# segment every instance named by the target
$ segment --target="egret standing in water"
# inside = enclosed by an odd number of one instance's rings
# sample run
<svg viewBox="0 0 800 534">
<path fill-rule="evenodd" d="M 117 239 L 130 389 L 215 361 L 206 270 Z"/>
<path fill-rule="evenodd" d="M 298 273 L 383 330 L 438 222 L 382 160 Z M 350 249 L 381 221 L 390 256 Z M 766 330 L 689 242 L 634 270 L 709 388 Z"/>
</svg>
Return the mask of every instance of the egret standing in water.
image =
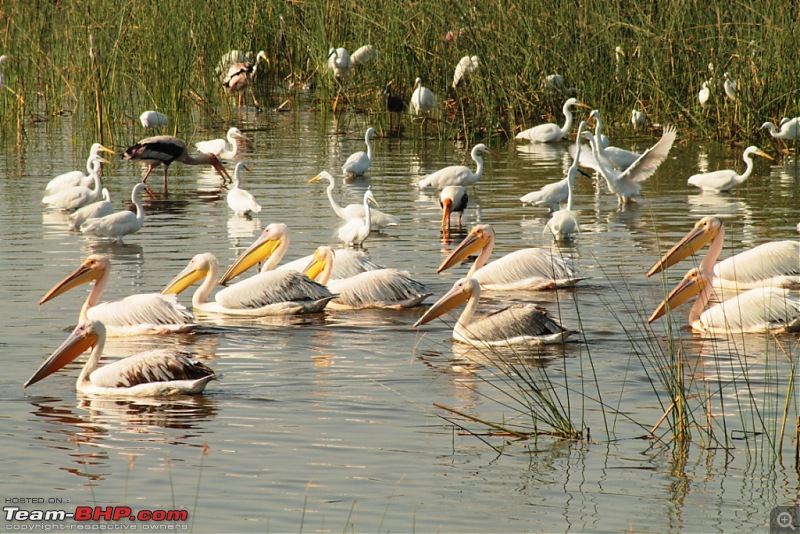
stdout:
<svg viewBox="0 0 800 534">
<path fill-rule="evenodd" d="M 472 184 L 478 181 L 482 177 L 484 166 L 483 158 L 479 154 L 489 152 L 487 147 L 482 143 L 474 146 L 471 152 L 471 157 L 477 166 L 474 172 L 468 167 L 461 165 L 449 166 L 428 175 L 417 184 L 420 189 L 431 186 L 436 188 L 441 189 L 449 185 L 464 186 Z"/>
<path fill-rule="evenodd" d="M 367 147 L 367 152 L 359 151 L 350 155 L 341 169 L 345 175 L 356 176 L 363 176 L 367 171 L 371 165 L 373 154 L 373 150 L 371 138 L 377 134 L 373 127 L 369 127 L 365 134 L 364 140 Z"/>
<path fill-rule="evenodd" d="M 734 170 L 728 169 L 692 175 L 688 180 L 688 184 L 698 187 L 705 191 L 716 192 L 716 193 L 728 191 L 746 180 L 752 172 L 754 164 L 752 158 L 753 155 L 758 155 L 773 161 L 773 158 L 761 150 L 756 146 L 750 146 L 743 152 L 743 159 L 747 165 L 744 173 L 739 174 Z"/>
<path fill-rule="evenodd" d="M 226 199 L 229 206 L 237 216 L 248 216 L 252 214 L 259 213 L 262 209 L 250 192 L 240 188 L 240 175 L 241 169 L 248 169 L 243 162 L 238 162 L 234 171 L 233 182 L 233 186 L 228 192 Z"/>
<path fill-rule="evenodd" d="M 519 133 L 515 137 L 516 140 L 526 140 L 530 142 L 539 142 L 543 143 L 556 142 L 565 138 L 571 130 L 573 122 L 573 116 L 572 109 L 574 105 L 591 109 L 590 106 L 578 101 L 577 98 L 570 98 L 564 104 L 562 110 L 565 117 L 565 122 L 563 126 L 559 126 L 553 123 L 547 123 L 535 126 Z"/>
</svg>

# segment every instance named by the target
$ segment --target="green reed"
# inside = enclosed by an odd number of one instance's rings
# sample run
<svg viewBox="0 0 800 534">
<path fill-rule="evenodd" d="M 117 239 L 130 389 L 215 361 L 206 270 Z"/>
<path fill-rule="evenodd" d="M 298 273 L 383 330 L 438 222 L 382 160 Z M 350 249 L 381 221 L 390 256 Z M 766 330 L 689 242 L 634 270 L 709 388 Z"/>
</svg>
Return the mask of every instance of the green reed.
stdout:
<svg viewBox="0 0 800 534">
<path fill-rule="evenodd" d="M 620 2 L 576 3 L 563 1 L 536 6 L 525 2 L 493 0 L 476 5 L 453 2 L 392 2 L 341 0 L 322 2 L 287 2 L 276 0 L 195 3 L 183 0 L 168 3 L 123 1 L 43 3 L 34 9 L 19 0 L 4 3 L 0 24 L 4 31 L 2 49 L 12 60 L 4 68 L 7 88 L 1 96 L 3 130 L 19 129 L 28 122 L 66 113 L 75 114 L 101 139 L 138 135 L 134 120 L 142 110 L 155 108 L 171 116 L 173 132 L 188 130 L 191 113 L 235 113 L 214 72 L 219 58 L 230 49 L 268 52 L 270 67 L 263 69 L 256 88 L 271 108 L 281 103 L 288 81 L 315 81 L 315 107 L 369 113 L 377 125 L 388 123 L 381 91 L 391 81 L 396 93 L 409 100 L 414 79 L 419 75 L 440 100 L 439 113 L 425 125 L 411 124 L 407 134 L 459 138 L 510 136 L 519 129 L 547 120 L 561 120 L 559 109 L 565 95 L 546 90 L 542 83 L 547 74 L 560 73 L 584 102 L 603 110 L 610 128 L 627 127 L 631 107 L 645 110 L 651 123 L 677 123 L 703 137 L 746 139 L 756 136 L 761 122 L 798 114 L 798 88 L 794 80 L 800 61 L 796 53 L 796 6 L 764 0 L 721 6 L 673 1 L 646 5 Z M 327 48 L 341 45 L 352 51 L 367 42 L 379 48 L 379 61 L 354 70 L 340 85 L 326 70 Z M 454 66 L 463 55 L 479 55 L 480 72 L 458 89 L 451 88 Z M 721 77 L 725 71 L 740 81 L 740 99 L 734 102 L 723 98 Z M 712 79 L 712 104 L 704 111 L 696 101 L 701 82 Z M 626 55 L 614 54 L 618 45 Z"/>
</svg>

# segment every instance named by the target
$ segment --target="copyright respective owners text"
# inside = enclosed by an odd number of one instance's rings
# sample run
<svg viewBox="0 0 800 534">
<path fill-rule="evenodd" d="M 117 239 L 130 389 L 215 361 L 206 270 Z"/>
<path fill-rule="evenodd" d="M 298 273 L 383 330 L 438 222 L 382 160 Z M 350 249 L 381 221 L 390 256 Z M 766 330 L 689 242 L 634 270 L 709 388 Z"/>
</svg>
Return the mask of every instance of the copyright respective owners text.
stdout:
<svg viewBox="0 0 800 534">
<path fill-rule="evenodd" d="M 135 509 L 127 505 L 110 504 L 104 505 L 81 503 L 70 503 L 68 499 L 56 497 L 8 497 L 4 499 L 2 512 L 3 524 L 2 529 L 7 532 L 95 531 L 190 531 L 189 514 L 186 509 Z"/>
<path fill-rule="evenodd" d="M 800 506 L 796 505 L 794 506 L 777 506 L 771 510 L 769 523 L 770 529 L 770 533 L 793 533 L 800 534 Z"/>
</svg>

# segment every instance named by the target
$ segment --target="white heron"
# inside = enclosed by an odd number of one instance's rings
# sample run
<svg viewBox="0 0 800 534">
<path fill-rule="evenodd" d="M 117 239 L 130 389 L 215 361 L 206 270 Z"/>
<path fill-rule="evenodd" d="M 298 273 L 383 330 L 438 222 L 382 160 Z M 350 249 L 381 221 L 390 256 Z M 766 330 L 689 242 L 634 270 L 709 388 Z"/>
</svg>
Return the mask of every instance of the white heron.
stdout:
<svg viewBox="0 0 800 534">
<path fill-rule="evenodd" d="M 139 194 L 146 189 L 146 184 L 138 183 L 132 188 L 131 199 L 136 209 L 136 214 L 126 209 L 100 217 L 87 219 L 80 227 L 82 233 L 89 236 L 113 239 L 118 243 L 122 243 L 125 236 L 138 232 L 144 226 L 144 211 L 142 203 L 139 198 Z"/>
<path fill-rule="evenodd" d="M 378 60 L 378 50 L 374 45 L 368 44 L 360 47 L 350 54 L 350 60 L 351 66 L 356 67 Z"/>
<path fill-rule="evenodd" d="M 168 125 L 169 121 L 167 116 L 155 110 L 147 110 L 140 115 L 139 117 L 142 127 L 147 128 L 156 128 Z"/>
<path fill-rule="evenodd" d="M 112 214 L 114 210 L 109 191 L 105 186 L 102 190 L 102 199 L 82 207 L 78 209 L 69 216 L 69 224 L 71 228 L 78 229 L 87 220 L 91 218 L 97 218 Z"/>
<path fill-rule="evenodd" d="M 459 61 L 455 68 L 452 86 L 455 90 L 459 84 L 474 74 L 480 68 L 480 61 L 477 55 L 471 56 L 463 56 Z"/>
<path fill-rule="evenodd" d="M 550 91 L 561 93 L 562 95 L 569 96 L 575 96 L 577 93 L 577 88 L 573 87 L 567 87 L 566 83 L 562 75 L 555 73 L 557 74 L 551 74 L 546 76 L 543 82 L 544 88 Z"/>
<path fill-rule="evenodd" d="M 337 48 L 331 47 L 328 52 L 327 63 L 328 70 L 332 72 L 336 78 L 342 78 L 348 73 L 351 66 L 351 59 L 347 50 L 342 47 Z"/>
<path fill-rule="evenodd" d="M 314 183 L 321 179 L 326 179 L 329 184 L 326 190 L 329 201 L 334 212 L 338 217 L 347 222 L 353 219 L 363 219 L 365 215 L 365 211 L 363 203 L 355 204 L 349 204 L 343 207 L 337 202 L 333 196 L 333 190 L 335 187 L 335 179 L 328 171 L 323 171 L 308 181 L 309 184 Z M 400 218 L 371 208 L 370 213 L 371 224 L 374 228 L 379 230 L 389 226 L 397 226 L 400 222 Z"/>
<path fill-rule="evenodd" d="M 773 138 L 788 140 L 795 140 L 800 139 L 800 117 L 796 117 L 791 119 L 785 117 L 780 123 L 780 129 L 779 131 L 772 122 L 765 122 L 760 129 L 767 129 Z"/>
<path fill-rule="evenodd" d="M 409 108 L 412 115 L 426 115 L 431 113 L 436 107 L 436 99 L 432 91 L 423 85 L 421 77 L 417 77 L 414 84 Z"/>
<path fill-rule="evenodd" d="M 337 233 L 339 240 L 348 246 L 355 247 L 361 247 L 370 234 L 372 228 L 370 202 L 377 203 L 370 188 L 364 194 L 363 200 L 364 216 L 360 218 L 354 218 L 349 220 L 339 228 Z"/>
<path fill-rule="evenodd" d="M 572 109 L 574 105 L 591 109 L 590 106 L 578 101 L 577 98 L 569 98 L 562 107 L 562 111 L 565 117 L 565 122 L 563 126 L 559 126 L 553 123 L 547 123 L 535 126 L 518 133 L 515 137 L 516 140 L 526 140 L 530 142 L 540 142 L 544 143 L 560 141 L 566 137 L 572 129 L 573 117 Z"/>
<path fill-rule="evenodd" d="M 559 344 L 578 331 L 565 329 L 542 308 L 534 304 L 516 304 L 476 319 L 472 319 L 480 301 L 481 287 L 478 281 L 472 278 L 462 278 L 455 283 L 451 289 L 429 308 L 421 318 L 414 324 L 415 328 L 436 318 L 466 302 L 466 306 L 457 321 L 453 330 L 453 337 L 455 341 L 475 346 L 498 346 L 524 344 L 533 345 Z"/>
<path fill-rule="evenodd" d="M 568 196 L 566 207 L 554 212 L 544 228 L 544 232 L 549 232 L 557 241 L 570 240 L 579 230 L 579 225 L 577 219 L 577 215 L 573 210 L 573 190 L 575 177 L 578 171 L 581 149 L 581 144 L 580 137 L 587 123 L 583 120 L 579 125 L 577 133 L 576 146 L 577 151 L 574 157 L 572 165 L 568 168 L 566 179 Z"/>
<path fill-rule="evenodd" d="M 23 386 L 25 388 L 45 378 L 71 362 L 88 349 L 92 350 L 78 377 L 76 387 L 81 394 L 144 397 L 156 397 L 202 393 L 209 382 L 217 378 L 213 370 L 188 353 L 167 349 L 157 349 L 138 353 L 115 361 L 104 366 L 99 366 L 106 340 L 106 328 L 101 321 L 83 319 L 59 348 L 55 350 Z"/>
<path fill-rule="evenodd" d="M 483 159 L 480 154 L 489 152 L 488 148 L 481 143 L 474 146 L 471 151 L 471 158 L 476 164 L 476 169 L 474 172 L 468 167 L 461 165 L 448 166 L 428 175 L 417 184 L 420 189 L 431 186 L 436 188 L 441 189 L 449 185 L 462 186 L 470 185 L 478 181 L 482 176 L 484 168 L 484 164 Z"/>
<path fill-rule="evenodd" d="M 252 194 L 248 191 L 240 188 L 240 173 L 242 168 L 248 169 L 243 162 L 238 162 L 235 168 L 233 178 L 233 186 L 229 190 L 226 198 L 228 206 L 233 210 L 236 215 L 241 216 L 246 216 L 260 212 L 262 208 L 256 201 Z"/>
<path fill-rule="evenodd" d="M 710 98 L 711 93 L 710 89 L 710 85 L 709 81 L 704 81 L 698 94 L 698 100 L 702 108 L 705 108 Z"/>
<path fill-rule="evenodd" d="M 637 131 L 641 130 L 645 127 L 646 123 L 646 117 L 645 112 L 639 111 L 634 108 L 631 113 L 631 122 L 633 129 Z"/>
<path fill-rule="evenodd" d="M 373 156 L 373 149 L 371 139 L 377 134 L 373 127 L 369 127 L 365 134 L 364 140 L 367 147 L 367 152 L 359 151 L 350 155 L 342 167 L 343 174 L 354 176 L 363 176 L 367 171 L 371 164 Z"/>
<path fill-rule="evenodd" d="M 50 207 L 59 209 L 65 211 L 74 211 L 86 205 L 96 202 L 102 198 L 102 192 L 103 188 L 100 176 L 100 163 L 108 161 L 98 156 L 97 155 L 91 168 L 90 174 L 93 183 L 93 187 L 77 185 L 49 194 L 42 198 L 42 203 Z"/>
<path fill-rule="evenodd" d="M 687 183 L 703 190 L 717 193 L 727 191 L 747 180 L 751 174 L 754 166 L 752 156 L 757 155 L 772 160 L 774 159 L 756 146 L 751 146 L 746 148 L 743 154 L 743 159 L 746 164 L 746 169 L 742 174 L 738 174 L 735 170 L 731 169 L 718 170 L 706 173 L 695 174 L 688 179 Z"/>
<path fill-rule="evenodd" d="M 725 72 L 723 76 L 724 80 L 723 86 L 725 94 L 727 98 L 733 101 L 737 100 L 738 96 L 738 81 L 730 76 L 729 72 Z"/>
<path fill-rule="evenodd" d="M 98 161 L 99 153 L 103 151 L 114 154 L 113 150 L 106 147 L 99 143 L 95 143 L 91 146 L 89 156 L 86 163 L 86 173 L 78 170 L 68 172 L 57 176 L 50 180 L 45 188 L 45 192 L 50 194 L 79 185 L 89 187 L 93 184 L 92 170 L 95 165 L 99 165 L 100 161 Z"/>
<path fill-rule="evenodd" d="M 230 127 L 227 132 L 225 140 L 221 138 L 210 140 L 197 142 L 195 145 L 198 151 L 204 154 L 212 154 L 221 159 L 232 159 L 238 154 L 239 146 L 239 139 L 244 138 L 243 133 L 236 127 Z"/>
</svg>

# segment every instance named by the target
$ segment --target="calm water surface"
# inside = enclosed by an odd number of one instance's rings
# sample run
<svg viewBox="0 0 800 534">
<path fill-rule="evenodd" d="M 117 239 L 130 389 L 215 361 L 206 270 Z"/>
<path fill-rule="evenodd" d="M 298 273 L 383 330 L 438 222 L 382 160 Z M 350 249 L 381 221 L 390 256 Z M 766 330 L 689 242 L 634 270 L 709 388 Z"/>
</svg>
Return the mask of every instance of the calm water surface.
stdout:
<svg viewBox="0 0 800 534">
<path fill-rule="evenodd" d="M 706 382 L 722 402 L 712 404 L 717 432 L 734 439 L 731 455 L 717 449 L 680 451 L 640 438 L 662 416 L 668 397 L 658 380 L 649 347 L 664 342 L 664 321 L 645 333 L 641 324 L 663 295 L 660 281 L 646 279 L 643 272 L 703 215 L 720 214 L 729 228 L 725 255 L 772 239 L 795 239 L 800 213 L 796 166 L 759 160 L 753 177 L 729 195 L 704 195 L 686 185 L 686 178 L 700 169 L 741 167 L 740 150 L 680 141 L 657 174 L 644 184 L 641 203 L 619 210 L 613 197 L 589 178 L 579 177 L 576 195 L 582 233 L 563 250 L 589 279 L 570 291 L 489 296 L 481 304 L 487 310 L 514 301 L 536 301 L 548 307 L 565 325 L 582 330 L 584 339 L 530 356 L 530 369 L 542 366 L 554 382 L 571 387 L 570 408 L 575 424 L 591 427 L 591 442 L 572 443 L 545 438 L 519 443 L 484 436 L 488 444 L 447 423 L 436 403 L 495 422 L 515 415 L 499 402 L 506 387 L 492 358 L 452 345 L 448 323 L 436 321 L 417 332 L 411 326 L 424 310 L 333 312 L 307 317 L 213 322 L 210 333 L 164 339 L 110 340 L 105 353 L 118 356 L 170 343 L 196 353 L 223 376 L 200 397 L 166 401 L 84 399 L 75 393 L 77 363 L 24 391 L 21 385 L 74 327 L 85 290 L 75 290 L 39 308 L 36 303 L 52 285 L 74 270 L 89 253 L 110 255 L 114 268 L 106 299 L 159 290 L 198 252 L 213 252 L 225 267 L 271 222 L 286 222 L 293 238 L 287 260 L 308 254 L 319 244 L 335 244 L 336 220 L 321 185 L 305 183 L 324 168 L 337 176 L 347 155 L 363 148 L 364 118 L 350 115 L 335 123 L 308 113 L 264 114 L 237 121 L 251 141 L 241 156 L 252 170 L 243 180 L 265 209 L 253 220 L 232 216 L 219 177 L 209 170 L 175 164 L 171 170 L 169 197 L 146 201 L 146 227 L 121 245 L 95 242 L 67 229 L 65 214 L 44 210 L 39 200 L 51 176 L 82 166 L 91 141 L 67 123 L 30 126 L 22 146 L 7 138 L 0 159 L 0 237 L 2 241 L 0 298 L 8 306 L 0 327 L 4 365 L 0 471 L 5 497 L 60 498 L 69 512 L 77 506 L 128 505 L 135 509 L 187 509 L 195 532 L 370 531 L 657 531 L 764 530 L 771 507 L 793 503 L 800 482 L 792 466 L 793 443 L 786 438 L 783 465 L 757 440 L 735 441 L 747 428 L 778 427 L 789 371 L 775 341 L 759 335 L 712 341 L 681 331 L 690 379 Z M 493 223 L 498 235 L 496 256 L 525 246 L 552 246 L 542 229 L 548 214 L 520 206 L 518 197 L 561 177 L 570 160 L 565 146 L 495 146 L 481 182 L 471 189 L 464 229 L 445 242 L 439 232 L 440 211 L 433 192 L 416 189 L 418 178 L 443 166 L 467 161 L 467 154 L 448 143 L 409 137 L 376 139 L 370 179 L 336 185 L 341 204 L 357 202 L 370 183 L 383 211 L 402 216 L 402 224 L 366 241 L 373 261 L 406 270 L 432 288 L 431 303 L 467 271 L 465 266 L 436 275 L 436 267 L 473 224 Z M 105 169 L 105 183 L 119 208 L 142 173 L 138 164 L 117 160 Z M 618 142 L 644 150 L 661 133 Z M 191 142 L 222 136 L 224 130 L 197 130 Z M 796 337 L 778 339 L 790 357 L 798 354 Z M 746 392 L 737 387 L 746 367 L 750 381 Z M 686 271 L 679 267 L 668 276 L 671 284 Z M 160 194 L 158 170 L 150 182 Z"/>
</svg>

